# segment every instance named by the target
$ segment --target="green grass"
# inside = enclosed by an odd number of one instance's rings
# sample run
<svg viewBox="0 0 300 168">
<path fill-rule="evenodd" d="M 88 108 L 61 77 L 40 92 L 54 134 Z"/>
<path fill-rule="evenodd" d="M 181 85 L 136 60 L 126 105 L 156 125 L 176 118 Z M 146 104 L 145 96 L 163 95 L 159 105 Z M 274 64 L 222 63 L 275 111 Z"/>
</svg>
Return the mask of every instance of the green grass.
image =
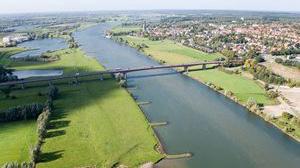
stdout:
<svg viewBox="0 0 300 168">
<path fill-rule="evenodd" d="M 58 85 L 60 92 L 60 97 L 55 103 L 56 108 L 51 117 L 51 121 L 46 142 L 43 146 L 42 162 L 38 164 L 38 167 L 77 167 L 86 166 L 109 167 L 117 163 L 123 164 L 132 167 L 137 167 L 139 164 L 150 161 L 155 162 L 163 156 L 155 151 L 154 147 L 157 143 L 152 129 L 141 111 L 134 101 L 125 90 L 119 87 L 114 80 L 109 80 L 101 81 L 97 80 L 79 84 L 78 86 L 62 84 Z M 1 149 L 5 149 L 0 151 L 0 158 L 4 158 L 6 149 L 11 152 L 14 155 L 6 159 L 1 162 L 14 161 L 26 161 L 28 154 L 28 146 L 24 147 L 21 143 L 32 144 L 35 142 L 35 138 L 28 138 L 24 140 L 17 138 L 24 135 L 21 133 L 33 132 L 31 136 L 37 136 L 35 128 L 36 124 L 33 120 L 27 127 L 23 126 L 23 122 L 7 123 L 3 124 L 3 129 L 0 129 L 0 136 L 9 136 L 13 138 L 9 138 L 0 139 L 0 145 Z M 15 69 L 64 69 L 66 73 L 94 71 L 102 70 L 104 68 L 94 59 L 86 56 L 78 49 L 67 49 L 53 53 L 60 57 L 59 61 L 48 63 L 36 63 L 32 65 L 25 65 L 19 64 Z M 3 109 L 20 104 L 26 104 L 35 101 L 45 102 L 45 97 L 37 97 L 39 92 L 47 89 L 44 87 L 35 87 L 22 90 L 13 91 L 12 94 L 17 96 L 17 100 L 3 100 L 4 95 L 0 94 L 0 107 Z M 6 148 L 5 144 L 12 144 Z M 9 131 L 13 129 L 17 131 Z"/>
<path fill-rule="evenodd" d="M 78 86 L 60 88 L 62 96 L 55 103 L 56 109 L 53 116 L 58 119 L 51 120 L 51 124 L 56 125 L 52 130 L 48 130 L 56 136 L 46 139 L 43 149 L 45 156 L 46 162 L 38 164 L 38 167 L 80 167 L 87 166 L 110 167 L 116 163 L 123 164 L 132 167 L 136 167 L 140 164 L 149 161 L 157 161 L 161 156 L 153 150 L 156 143 L 156 141 L 152 135 L 153 133 L 141 111 L 139 109 L 133 99 L 129 97 L 127 92 L 119 87 L 114 81 L 109 80 L 102 82 L 83 83 Z"/>
<path fill-rule="evenodd" d="M 150 48 L 144 48 L 144 53 L 150 55 L 156 60 L 162 60 L 169 64 L 175 64 L 188 63 L 207 60 L 210 61 L 223 56 L 218 53 L 212 54 L 206 53 L 181 45 L 169 40 L 157 41 L 151 41 L 145 38 L 136 37 L 130 36 L 119 36 L 121 37 L 129 42 L 129 45 L 134 46 L 142 43 L 146 44 Z M 189 74 L 192 78 L 199 79 L 205 82 L 210 82 L 225 89 L 233 92 L 237 97 L 241 103 L 246 103 L 250 97 L 254 98 L 258 103 L 262 103 L 267 105 L 271 104 L 275 104 L 275 101 L 270 99 L 266 96 L 266 93 L 262 87 L 254 81 L 238 75 L 230 74 L 215 69 L 213 70 L 209 70 L 193 72 Z"/>
<path fill-rule="evenodd" d="M 134 31 L 135 32 L 141 31 L 143 29 L 139 26 L 117 26 L 113 28 L 112 28 L 111 32 L 116 33 L 126 33 Z"/>
<path fill-rule="evenodd" d="M 158 60 L 163 60 L 170 64 L 191 63 L 189 62 L 203 61 L 205 60 L 210 61 L 220 57 L 222 57 L 222 55 L 218 53 L 211 54 L 202 52 L 182 45 L 169 40 L 157 41 L 152 41 L 146 38 L 137 37 L 129 36 L 120 36 L 125 40 L 126 40 L 132 45 L 142 44 L 142 43 L 146 44 L 149 48 L 144 48 L 144 50 L 145 54 L 150 55 L 155 59 Z"/>
<path fill-rule="evenodd" d="M 0 48 L 0 63 L 1 65 L 10 66 L 12 62 L 11 61 L 9 58 L 11 58 L 9 57 L 20 52 L 26 51 L 24 50 L 26 49 L 15 47 L 11 47 L 7 48 Z"/>
<path fill-rule="evenodd" d="M 80 49 L 66 49 L 55 52 L 47 54 L 50 55 L 55 55 L 59 56 L 60 60 L 48 63 L 34 63 L 30 65 L 23 65 L 21 64 L 14 67 L 15 69 L 20 70 L 41 69 L 62 69 L 64 70 L 64 74 L 68 74 L 70 73 L 72 74 L 76 72 L 83 72 L 96 71 L 103 70 L 102 66 L 94 59 L 85 55 L 84 54 Z"/>
<path fill-rule="evenodd" d="M 193 78 L 201 80 L 199 81 L 209 82 L 221 87 L 226 90 L 229 90 L 233 92 L 237 97 L 240 102 L 244 103 L 248 102 L 247 101 L 250 97 L 254 98 L 257 102 L 258 103 L 262 103 L 267 105 L 272 104 L 274 104 L 274 101 L 268 98 L 265 93 L 264 89 L 261 87 L 254 81 L 240 75 L 230 74 L 228 74 L 217 69 L 211 69 L 213 70 L 198 71 L 189 73 L 189 75 Z"/>
<path fill-rule="evenodd" d="M 0 166 L 7 162 L 14 161 L 22 162 L 25 161 L 30 161 L 30 157 L 29 152 L 31 147 L 33 146 L 37 139 L 36 126 L 36 122 L 34 121 L 24 121 L 20 122 L 0 123 Z"/>
</svg>

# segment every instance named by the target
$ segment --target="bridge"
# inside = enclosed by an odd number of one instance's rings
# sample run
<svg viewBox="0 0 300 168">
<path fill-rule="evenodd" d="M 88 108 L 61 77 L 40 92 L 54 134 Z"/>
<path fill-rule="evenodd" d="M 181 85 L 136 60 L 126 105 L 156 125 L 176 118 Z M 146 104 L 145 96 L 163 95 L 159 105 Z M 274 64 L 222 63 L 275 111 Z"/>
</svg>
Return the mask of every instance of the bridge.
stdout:
<svg viewBox="0 0 300 168">
<path fill-rule="evenodd" d="M 202 65 L 202 69 L 206 69 L 206 65 L 218 65 L 218 66 L 222 65 L 226 63 L 225 61 L 212 61 L 208 62 L 203 62 L 185 64 L 167 65 L 152 66 L 136 68 L 119 69 L 115 69 L 96 72 L 86 73 L 81 74 L 77 73 L 74 75 L 68 75 L 53 77 L 48 77 L 37 79 L 33 79 L 23 80 L 23 79 L 15 81 L 11 81 L 2 83 L 0 83 L 0 87 L 19 85 L 20 85 L 23 89 L 25 84 L 36 83 L 45 82 L 49 82 L 49 84 L 53 81 L 57 81 L 67 79 L 73 79 L 77 82 L 79 78 L 91 76 L 99 76 L 99 79 L 103 80 L 103 75 L 109 74 L 112 75 L 118 74 L 122 74 L 123 78 L 126 79 L 128 73 L 136 72 L 141 71 L 146 71 L 159 69 L 180 68 L 184 68 L 184 72 L 188 72 L 190 67 L 198 66 Z M 230 63 L 236 62 L 238 61 L 233 61 Z"/>
</svg>

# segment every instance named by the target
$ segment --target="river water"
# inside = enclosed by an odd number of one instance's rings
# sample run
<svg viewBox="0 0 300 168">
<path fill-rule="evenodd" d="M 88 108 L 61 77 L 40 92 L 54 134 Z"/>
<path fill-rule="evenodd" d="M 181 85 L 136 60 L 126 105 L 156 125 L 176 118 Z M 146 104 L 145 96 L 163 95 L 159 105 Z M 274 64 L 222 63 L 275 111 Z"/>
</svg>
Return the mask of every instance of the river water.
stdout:
<svg viewBox="0 0 300 168">
<path fill-rule="evenodd" d="M 166 167 L 195 168 L 234 168 L 238 167 L 249 168 L 255 167 L 264 168 L 300 168 L 300 143 L 293 140 L 274 127 L 248 111 L 239 105 L 219 94 L 213 91 L 204 85 L 187 77 L 177 73 L 173 70 L 169 69 L 144 72 L 138 72 L 129 74 L 128 84 L 136 87 L 130 90 L 138 99 L 138 101 L 150 101 L 153 103 L 141 106 L 144 112 L 150 122 L 160 122 L 167 121 L 169 125 L 155 129 L 167 153 L 172 154 L 191 152 L 194 157 L 187 159 L 174 160 L 171 162 L 165 161 L 160 164 Z M 130 47 L 116 43 L 114 41 L 104 38 L 104 31 L 110 28 L 108 24 L 103 24 L 75 33 L 75 39 L 81 44 L 81 48 L 90 56 L 95 57 L 108 69 L 115 68 L 126 68 L 157 65 L 159 64 Z"/>
</svg>

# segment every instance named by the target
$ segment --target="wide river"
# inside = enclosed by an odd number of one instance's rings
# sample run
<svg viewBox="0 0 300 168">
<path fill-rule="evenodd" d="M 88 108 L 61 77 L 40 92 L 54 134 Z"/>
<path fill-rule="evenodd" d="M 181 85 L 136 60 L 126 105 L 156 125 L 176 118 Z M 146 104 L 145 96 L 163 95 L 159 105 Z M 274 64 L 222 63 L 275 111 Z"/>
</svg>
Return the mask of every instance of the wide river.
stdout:
<svg viewBox="0 0 300 168">
<path fill-rule="evenodd" d="M 168 126 L 155 128 L 155 130 L 164 146 L 165 151 L 170 154 L 177 154 L 191 152 L 194 157 L 187 159 L 174 160 L 171 162 L 165 161 L 161 165 L 174 168 L 178 167 L 183 168 L 251 168 L 255 167 L 264 168 L 300 168 L 300 144 L 287 136 L 274 127 L 255 115 L 250 113 L 244 108 L 212 90 L 200 83 L 180 74 L 176 73 L 170 69 L 147 72 L 141 72 L 130 74 L 128 79 L 129 85 L 135 86 L 135 89 L 129 89 L 138 99 L 138 101 L 151 101 L 152 103 L 141 107 L 150 122 L 160 122 L 165 121 L 169 122 Z M 104 38 L 104 32 L 111 27 L 107 24 L 103 24 L 75 33 L 76 40 L 82 45 L 81 48 L 90 56 L 96 57 L 106 68 L 126 68 L 158 65 L 158 63 L 150 59 L 132 48 L 115 42 L 109 39 Z"/>
</svg>

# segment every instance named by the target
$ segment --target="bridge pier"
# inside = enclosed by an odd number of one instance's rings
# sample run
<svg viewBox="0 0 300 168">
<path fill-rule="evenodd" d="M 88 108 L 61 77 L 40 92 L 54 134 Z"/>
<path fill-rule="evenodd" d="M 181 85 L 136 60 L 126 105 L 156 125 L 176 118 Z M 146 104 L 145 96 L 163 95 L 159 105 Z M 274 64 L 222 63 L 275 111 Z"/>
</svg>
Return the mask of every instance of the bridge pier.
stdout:
<svg viewBox="0 0 300 168">
<path fill-rule="evenodd" d="M 25 89 L 25 86 L 23 82 L 21 85 L 21 89 Z"/>
<path fill-rule="evenodd" d="M 75 84 L 78 85 L 79 83 L 77 75 L 76 77 L 75 75 L 74 80 Z"/>
<path fill-rule="evenodd" d="M 206 70 L 206 64 L 203 64 L 202 66 L 202 70 Z"/>
<path fill-rule="evenodd" d="M 127 73 L 123 73 L 122 77 L 123 76 L 122 78 L 127 81 Z"/>
<path fill-rule="evenodd" d="M 188 66 L 184 66 L 184 73 L 188 74 L 189 71 Z"/>
<path fill-rule="evenodd" d="M 99 77 L 100 81 L 101 81 L 105 80 L 103 79 L 103 75 L 101 73 Z"/>
</svg>

